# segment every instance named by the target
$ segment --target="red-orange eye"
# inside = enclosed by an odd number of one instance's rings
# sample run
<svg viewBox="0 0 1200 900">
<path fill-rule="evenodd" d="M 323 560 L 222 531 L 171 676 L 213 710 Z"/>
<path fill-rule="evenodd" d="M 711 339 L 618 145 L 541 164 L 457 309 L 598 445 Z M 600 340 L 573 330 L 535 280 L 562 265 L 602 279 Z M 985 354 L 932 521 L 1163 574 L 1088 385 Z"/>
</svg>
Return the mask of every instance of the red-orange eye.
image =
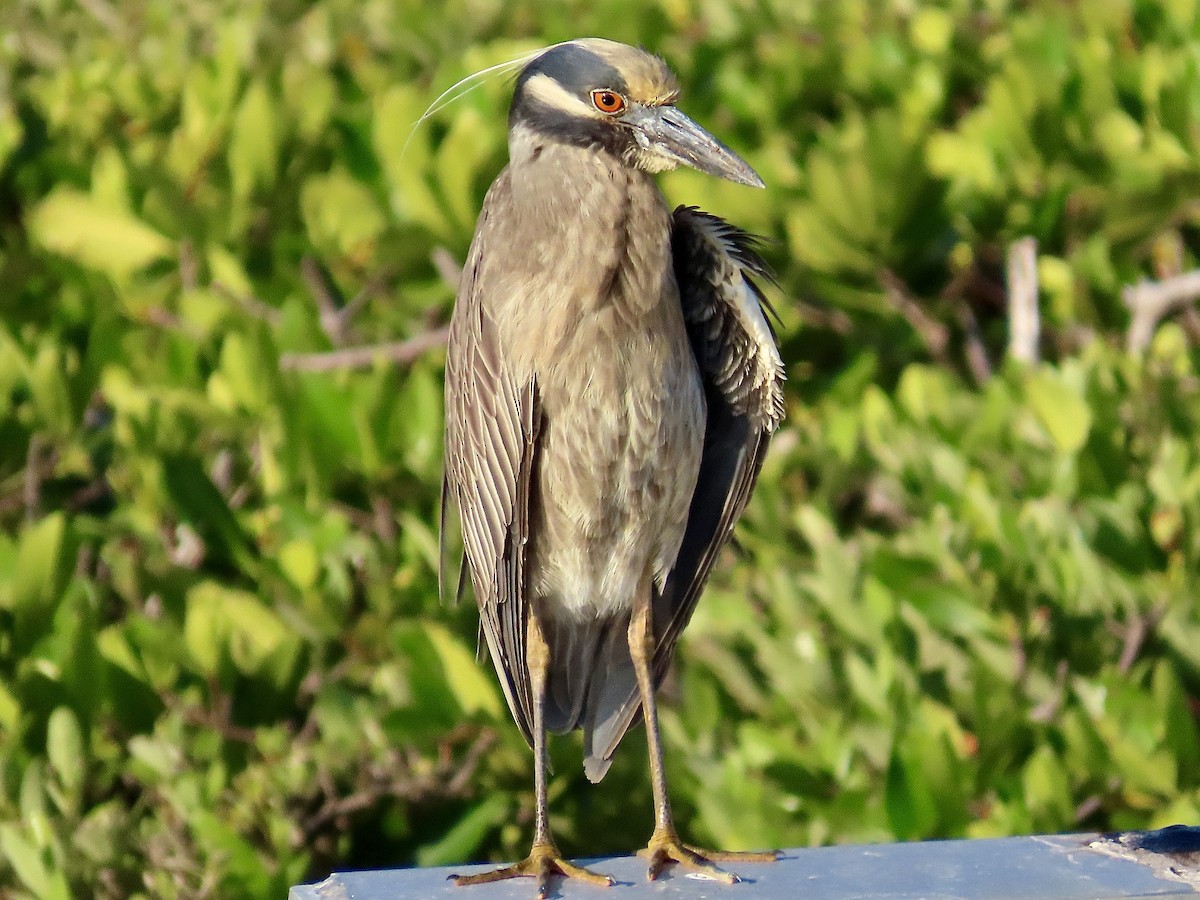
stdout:
<svg viewBox="0 0 1200 900">
<path fill-rule="evenodd" d="M 608 90 L 595 90 L 591 95 L 594 106 L 601 112 L 612 115 L 622 112 L 625 108 L 625 99 L 618 93 Z"/>
</svg>

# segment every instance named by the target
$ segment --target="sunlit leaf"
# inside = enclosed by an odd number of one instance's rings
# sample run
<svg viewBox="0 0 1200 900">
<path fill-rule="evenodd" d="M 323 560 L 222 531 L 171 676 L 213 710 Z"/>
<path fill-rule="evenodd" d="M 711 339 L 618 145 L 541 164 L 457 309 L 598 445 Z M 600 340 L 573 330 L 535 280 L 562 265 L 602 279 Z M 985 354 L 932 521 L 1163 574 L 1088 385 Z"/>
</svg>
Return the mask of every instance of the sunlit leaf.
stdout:
<svg viewBox="0 0 1200 900">
<path fill-rule="evenodd" d="M 1058 375 L 1043 370 L 1032 375 L 1026 385 L 1027 396 L 1032 409 L 1060 452 L 1067 454 L 1077 453 L 1086 440 L 1092 421 L 1092 415 L 1085 399 L 1072 389 Z"/>
<path fill-rule="evenodd" d="M 68 188 L 60 188 L 43 200 L 29 215 L 29 227 L 35 239 L 46 249 L 70 258 L 86 267 L 115 276 L 127 275 L 172 252 L 172 244 L 167 238 L 130 214 L 103 206 L 86 195 Z"/>
<path fill-rule="evenodd" d="M 229 163 L 232 176 L 232 189 L 235 199 L 244 199 L 254 187 L 269 188 L 274 181 L 277 150 L 276 101 L 261 81 L 255 79 L 245 91 L 233 120 L 229 152 Z"/>
</svg>

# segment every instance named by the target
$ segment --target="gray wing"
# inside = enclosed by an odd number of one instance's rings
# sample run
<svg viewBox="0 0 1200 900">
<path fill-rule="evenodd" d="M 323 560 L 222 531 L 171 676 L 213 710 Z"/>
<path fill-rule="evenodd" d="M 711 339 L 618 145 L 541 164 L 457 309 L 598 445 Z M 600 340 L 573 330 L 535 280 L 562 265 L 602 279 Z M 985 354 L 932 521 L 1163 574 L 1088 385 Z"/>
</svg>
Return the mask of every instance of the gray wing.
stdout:
<svg viewBox="0 0 1200 900">
<path fill-rule="evenodd" d="M 537 447 L 539 410 L 536 380 L 514 378 L 505 367 L 494 322 L 488 314 L 480 274 L 483 263 L 479 239 L 488 227 L 486 205 L 457 297 L 448 343 L 445 390 L 446 425 L 442 515 L 443 536 L 449 526 L 448 503 L 456 505 L 461 523 L 464 552 L 480 614 L 480 628 L 514 718 L 528 742 L 532 737 L 532 700 L 525 650 L 527 607 L 525 586 L 526 552 L 529 535 L 529 496 Z"/>
<path fill-rule="evenodd" d="M 691 207 L 678 207 L 673 216 L 672 253 L 689 340 L 698 363 L 706 393 L 707 415 L 705 442 L 698 478 L 680 551 L 653 604 L 656 645 L 653 662 L 656 684 L 664 677 L 680 634 L 690 619 L 713 566 L 748 501 L 762 465 L 771 435 L 782 418 L 784 370 L 774 335 L 763 309 L 771 309 L 753 278 L 771 279 L 768 270 L 754 248 L 754 238 L 720 219 Z M 602 724 L 586 738 L 589 754 L 584 768 L 592 781 L 602 778 L 617 744 L 641 712 L 636 688 L 615 714 L 598 716 Z"/>
</svg>

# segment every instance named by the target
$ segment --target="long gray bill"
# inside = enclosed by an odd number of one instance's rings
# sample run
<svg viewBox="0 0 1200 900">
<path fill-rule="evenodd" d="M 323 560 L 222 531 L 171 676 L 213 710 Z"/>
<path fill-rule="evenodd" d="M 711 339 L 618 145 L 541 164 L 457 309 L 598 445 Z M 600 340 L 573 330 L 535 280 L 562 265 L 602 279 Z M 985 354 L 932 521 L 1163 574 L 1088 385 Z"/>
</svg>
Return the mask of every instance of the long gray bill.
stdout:
<svg viewBox="0 0 1200 900">
<path fill-rule="evenodd" d="M 686 115 L 673 106 L 656 106 L 632 110 L 623 120 L 633 126 L 637 141 L 644 149 L 657 152 L 700 171 L 744 185 L 761 188 L 765 185 L 755 171 L 742 159 Z"/>
</svg>

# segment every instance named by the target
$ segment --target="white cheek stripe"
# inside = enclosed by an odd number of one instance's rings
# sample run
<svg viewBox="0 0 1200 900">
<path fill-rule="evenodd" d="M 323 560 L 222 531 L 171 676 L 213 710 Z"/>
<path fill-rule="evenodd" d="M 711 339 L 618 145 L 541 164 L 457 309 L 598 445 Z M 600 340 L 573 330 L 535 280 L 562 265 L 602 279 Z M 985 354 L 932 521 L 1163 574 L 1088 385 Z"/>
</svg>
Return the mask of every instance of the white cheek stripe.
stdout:
<svg viewBox="0 0 1200 900">
<path fill-rule="evenodd" d="M 553 78 L 542 72 L 531 77 L 525 84 L 525 89 L 530 96 L 553 108 L 565 111 L 573 115 L 585 115 L 595 118 L 602 118 L 602 114 L 576 96 L 565 89 Z"/>
</svg>

